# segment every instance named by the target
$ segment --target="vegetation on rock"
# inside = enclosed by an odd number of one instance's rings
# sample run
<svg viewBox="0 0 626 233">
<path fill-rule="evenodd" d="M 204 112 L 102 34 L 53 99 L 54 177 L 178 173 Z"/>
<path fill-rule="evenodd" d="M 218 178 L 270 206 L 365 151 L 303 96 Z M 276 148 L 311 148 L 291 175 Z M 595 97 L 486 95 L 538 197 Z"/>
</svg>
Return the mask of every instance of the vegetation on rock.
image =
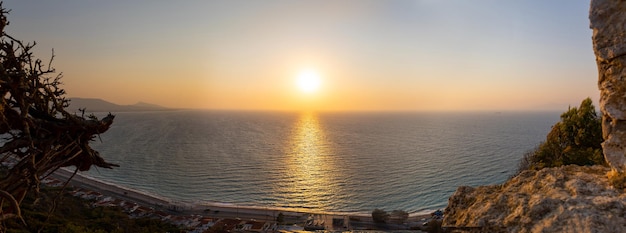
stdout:
<svg viewBox="0 0 626 233">
<path fill-rule="evenodd" d="M 588 98 L 583 100 L 579 107 L 570 108 L 560 116 L 561 120 L 554 125 L 546 137 L 546 141 L 542 143 L 532 151 L 525 154 L 520 163 L 518 173 L 528 169 L 532 169 L 536 170 L 548 167 L 554 167 L 571 164 L 580 165 L 605 165 L 601 144 L 602 142 L 602 135 L 601 120 L 596 111 L 591 99 Z"/>
</svg>

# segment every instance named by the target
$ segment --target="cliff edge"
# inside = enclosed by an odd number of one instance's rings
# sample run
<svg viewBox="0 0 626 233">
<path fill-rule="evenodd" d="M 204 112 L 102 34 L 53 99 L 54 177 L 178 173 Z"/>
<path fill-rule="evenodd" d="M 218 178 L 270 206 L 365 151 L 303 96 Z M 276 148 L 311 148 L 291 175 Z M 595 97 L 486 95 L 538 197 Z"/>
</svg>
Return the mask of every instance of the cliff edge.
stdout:
<svg viewBox="0 0 626 233">
<path fill-rule="evenodd" d="M 450 197 L 448 206 L 445 211 L 446 215 L 441 226 L 453 229 L 459 229 L 465 232 L 599 232 L 626 232 L 626 194 L 624 189 L 620 190 L 609 185 L 607 177 L 608 167 L 598 166 L 582 166 L 570 165 L 556 168 L 548 168 L 537 171 L 531 170 L 525 171 L 501 185 L 485 186 L 475 188 L 469 187 L 459 187 L 455 193 Z"/>
<path fill-rule="evenodd" d="M 474 188 L 470 187 L 459 187 L 449 200 L 442 226 L 455 231 L 468 232 L 626 232 L 626 196 L 624 187 L 626 168 L 626 97 L 626 33 L 626 1 L 604 0 L 591 0 L 590 9 L 590 27 L 593 32 L 593 46 L 599 73 L 598 84 L 600 91 L 600 109 L 602 113 L 602 136 L 604 140 L 602 146 L 605 160 L 609 167 L 572 165 L 538 170 L 527 170 L 501 185 L 486 186 Z"/>
</svg>

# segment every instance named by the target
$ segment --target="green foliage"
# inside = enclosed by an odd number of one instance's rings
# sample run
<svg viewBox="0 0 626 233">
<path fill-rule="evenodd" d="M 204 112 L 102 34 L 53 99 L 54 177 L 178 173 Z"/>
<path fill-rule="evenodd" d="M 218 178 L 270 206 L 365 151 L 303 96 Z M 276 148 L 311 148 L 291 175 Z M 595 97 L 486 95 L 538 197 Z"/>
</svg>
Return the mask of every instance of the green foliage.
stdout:
<svg viewBox="0 0 626 233">
<path fill-rule="evenodd" d="M 390 216 L 386 211 L 379 209 L 374 209 L 376 210 L 372 211 L 372 218 L 375 223 L 386 223 L 388 220 Z"/>
<path fill-rule="evenodd" d="M 591 99 L 586 97 L 582 102 L 578 108 L 574 107 L 569 109 L 560 116 L 561 120 L 554 125 L 548 134 L 545 141 L 532 151 L 524 155 L 520 163 L 519 168 L 520 172 L 527 169 L 541 169 L 547 167 L 554 167 L 571 164 L 582 165 L 588 165 L 605 164 L 601 146 L 602 138 L 601 120 L 596 111 Z"/>
<path fill-rule="evenodd" d="M 59 189 L 43 189 L 37 198 L 33 194 L 28 194 L 25 200 L 22 204 L 23 216 L 29 226 L 25 226 L 16 219 L 12 219 L 4 222 L 6 232 L 39 232 L 58 232 L 62 233 L 85 232 L 93 233 L 116 232 L 180 232 L 179 228 L 173 225 L 155 219 L 141 218 L 134 219 L 122 212 L 121 208 L 117 207 L 91 207 L 90 202 L 64 193 L 59 200 L 53 213 L 48 217 L 50 209 L 54 206 L 53 202 L 59 193 Z"/>
</svg>

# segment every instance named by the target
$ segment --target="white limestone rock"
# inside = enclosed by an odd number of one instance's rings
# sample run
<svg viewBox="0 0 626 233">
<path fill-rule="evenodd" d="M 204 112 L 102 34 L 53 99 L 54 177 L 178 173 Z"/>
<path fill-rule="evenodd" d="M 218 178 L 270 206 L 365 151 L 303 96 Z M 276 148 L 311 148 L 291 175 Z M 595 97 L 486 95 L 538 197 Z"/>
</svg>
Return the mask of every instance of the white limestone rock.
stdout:
<svg viewBox="0 0 626 233">
<path fill-rule="evenodd" d="M 598 85 L 600 90 L 600 99 L 599 103 L 602 114 L 603 134 L 605 142 L 602 144 L 605 158 L 612 169 L 621 172 L 626 172 L 626 1 L 620 0 L 592 0 L 590 11 L 590 26 L 593 31 L 593 46 L 599 73 Z"/>
</svg>

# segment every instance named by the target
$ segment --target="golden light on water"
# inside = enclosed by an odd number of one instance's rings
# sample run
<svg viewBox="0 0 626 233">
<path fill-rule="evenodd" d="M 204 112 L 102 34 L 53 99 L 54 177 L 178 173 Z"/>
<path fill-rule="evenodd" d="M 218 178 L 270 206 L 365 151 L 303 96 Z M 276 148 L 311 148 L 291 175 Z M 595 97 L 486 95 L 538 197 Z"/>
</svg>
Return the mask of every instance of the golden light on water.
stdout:
<svg viewBox="0 0 626 233">
<path fill-rule="evenodd" d="M 335 166 L 332 156 L 332 151 L 328 144 L 327 138 L 320 124 L 318 116 L 313 113 L 303 113 L 299 118 L 294 125 L 292 137 L 285 163 L 288 167 L 286 176 L 289 178 L 290 182 L 281 186 L 280 192 L 284 194 L 284 198 L 289 201 L 289 207 L 298 208 L 303 207 L 321 209 L 319 210 L 327 209 L 329 202 L 337 190 L 333 174 L 339 172 Z"/>
</svg>

